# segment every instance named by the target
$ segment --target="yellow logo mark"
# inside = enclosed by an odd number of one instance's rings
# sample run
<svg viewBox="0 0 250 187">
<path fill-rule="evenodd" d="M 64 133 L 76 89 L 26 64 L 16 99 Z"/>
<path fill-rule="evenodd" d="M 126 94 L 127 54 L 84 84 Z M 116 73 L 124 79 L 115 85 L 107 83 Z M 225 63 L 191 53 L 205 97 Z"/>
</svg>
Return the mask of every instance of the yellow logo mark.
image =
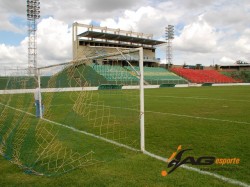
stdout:
<svg viewBox="0 0 250 187">
<path fill-rule="evenodd" d="M 181 147 L 183 146 L 179 145 L 176 152 L 173 152 L 171 156 L 168 158 L 167 162 L 169 162 L 174 159 L 178 151 L 179 151 L 183 148 Z M 168 175 L 168 172 L 165 170 L 164 169 L 161 173 L 162 176 L 164 177 Z"/>
<path fill-rule="evenodd" d="M 171 156 L 168 158 L 167 162 L 169 162 L 174 159 L 178 151 L 179 151 L 183 148 L 181 147 L 183 146 L 179 145 L 176 152 L 173 152 Z"/>
</svg>

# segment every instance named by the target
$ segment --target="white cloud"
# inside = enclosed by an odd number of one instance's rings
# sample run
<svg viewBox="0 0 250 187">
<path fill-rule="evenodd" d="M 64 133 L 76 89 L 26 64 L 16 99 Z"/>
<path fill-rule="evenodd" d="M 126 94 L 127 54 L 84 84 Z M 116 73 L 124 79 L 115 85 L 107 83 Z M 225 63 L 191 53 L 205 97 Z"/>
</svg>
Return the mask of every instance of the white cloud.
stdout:
<svg viewBox="0 0 250 187">
<path fill-rule="evenodd" d="M 228 5 L 219 4 L 218 7 L 214 7 L 207 11 L 206 12 L 204 16 L 208 23 L 209 23 L 215 26 L 219 29 L 222 30 L 229 29 L 232 31 L 237 32 L 241 32 L 242 28 L 244 30 L 247 24 L 249 23 L 250 19 L 249 13 L 250 7 L 250 3 L 245 3 L 241 0 L 237 1 L 232 1 L 228 3 L 226 4 Z M 219 6 L 219 11 L 218 9 Z"/>
<path fill-rule="evenodd" d="M 14 4 L 12 1 L 10 1 L 0 0 L 0 30 L 13 32 L 18 33 L 23 32 L 9 20 L 14 16 L 20 16 L 25 17 L 26 15 L 26 9 L 25 11 L 26 6 L 24 2 L 21 0 L 16 0 Z"/>
<path fill-rule="evenodd" d="M 174 41 L 175 47 L 177 50 L 186 51 L 190 51 L 202 53 L 208 53 L 214 51 L 216 47 L 217 42 L 215 29 L 210 25 L 200 16 L 198 21 L 195 22 L 189 25 L 186 25 L 182 31 L 181 35 L 176 37 Z"/>
<path fill-rule="evenodd" d="M 71 48 L 72 39 L 71 28 L 69 28 L 67 24 L 61 21 L 56 20 L 50 17 L 50 18 L 43 19 L 38 25 L 38 30 L 37 34 L 38 38 L 38 54 L 40 58 L 41 62 L 39 65 L 41 66 L 44 64 L 48 64 L 50 60 L 51 61 L 61 61 L 59 62 L 66 61 L 72 59 L 72 46 Z"/>
<path fill-rule="evenodd" d="M 10 66 L 14 64 L 19 65 L 21 65 L 23 61 L 25 52 L 23 46 L 17 46 L 19 47 L 11 46 L 7 46 L 4 44 L 0 44 L 0 63 L 8 65 L 10 65 Z"/>
<path fill-rule="evenodd" d="M 207 6 L 211 6 L 212 4 L 216 2 L 217 3 L 222 1 L 220 0 L 205 0 L 207 1 L 201 0 L 184 0 L 186 1 L 180 0 L 175 0 L 178 2 L 179 6 L 185 7 L 186 8 L 190 10 L 193 9 L 198 9 L 203 8 Z"/>
<path fill-rule="evenodd" d="M 221 65 L 226 64 L 231 64 L 235 63 L 236 60 L 234 60 L 231 58 L 223 56 L 220 60 L 220 63 Z"/>
<path fill-rule="evenodd" d="M 41 12 L 42 18 L 52 16 L 41 20 L 38 26 L 38 50 L 39 62 L 43 65 L 51 63 L 58 63 L 72 59 L 71 36 L 71 24 L 75 21 L 88 23 L 95 21 L 103 26 L 118 28 L 151 34 L 154 34 L 155 39 L 164 39 L 165 31 L 165 27 L 169 24 L 175 25 L 177 30 L 176 38 L 173 42 L 174 56 L 174 62 L 183 64 L 184 60 L 194 63 L 205 63 L 203 64 L 219 63 L 229 59 L 246 59 L 248 62 L 250 58 L 249 53 L 250 48 L 249 43 L 249 38 L 250 4 L 249 0 L 210 0 L 206 1 L 200 0 L 195 1 L 191 0 L 167 0 L 144 0 L 134 1 L 130 0 L 126 1 L 112 0 L 102 1 L 104 0 L 89 0 L 83 1 L 79 0 L 63 1 L 56 0 L 52 1 L 48 0 L 43 0 L 41 3 Z M 26 17 L 26 7 L 23 0 L 10 1 L 0 0 L 0 30 L 5 30 L 15 32 L 20 32 L 20 27 L 16 26 L 11 19 L 12 16 Z M 9 46 L 5 44 L 0 45 L 0 63 L 7 62 L 18 62 L 27 63 L 27 38 L 22 41 L 19 46 Z M 159 56 L 165 58 L 163 53 Z"/>
<path fill-rule="evenodd" d="M 65 23 L 61 21 L 56 20 L 50 17 L 42 20 L 38 25 L 37 37 L 38 47 L 38 66 L 42 66 L 66 62 L 72 59 L 72 39 L 71 28 Z M 4 44 L 0 44 L 0 63 L 5 65 L 9 67 L 13 64 L 24 67 L 28 67 L 28 61 L 27 57 L 28 51 L 28 38 L 26 37 L 20 44 L 19 46 L 8 46 Z"/>
<path fill-rule="evenodd" d="M 74 20 L 78 20 L 85 19 L 85 18 L 97 21 L 101 21 L 105 19 L 110 18 L 119 17 L 125 10 L 136 9 L 147 0 L 137 0 L 139 1 L 129 0 L 124 1 L 122 0 L 83 0 L 85 1 L 79 0 L 64 1 L 56 0 L 43 0 L 41 4 L 41 11 L 43 15 L 52 15 L 56 19 L 62 20 L 65 22 L 69 24 L 73 22 Z"/>
<path fill-rule="evenodd" d="M 162 23 L 166 22 L 163 16 L 159 16 L 162 14 L 157 13 L 157 10 L 152 7 L 148 6 L 146 7 L 142 7 L 135 11 L 127 10 L 124 13 L 124 14 L 117 19 L 110 18 L 106 19 L 99 24 L 102 26 L 106 26 L 112 28 L 119 28 L 125 30 L 132 30 L 138 32 L 142 32 L 148 34 L 152 34 L 156 35 L 165 31 L 164 30 L 161 26 L 157 29 L 156 25 L 163 25 L 163 24 L 159 24 L 160 22 Z"/>
<path fill-rule="evenodd" d="M 245 29 L 243 33 L 240 37 L 236 42 L 236 46 L 239 52 L 240 50 L 243 53 L 248 53 L 249 55 L 250 51 L 250 28 L 246 28 L 248 29 Z"/>
<path fill-rule="evenodd" d="M 136 0 L 138 1 L 132 0 L 125 0 L 127 1 L 121 0 L 104 0 L 106 1 L 100 0 L 86 0 L 84 1 L 85 3 L 86 9 L 92 11 L 97 11 L 104 12 L 111 11 L 119 9 L 126 9 L 130 8 L 134 6 L 138 3 L 142 1 L 140 0 Z"/>
<path fill-rule="evenodd" d="M 155 16 L 154 11 L 155 13 L 155 9 L 149 6 L 147 7 L 142 7 L 135 11 L 127 10 L 125 10 L 124 14 L 121 16 L 116 20 L 113 18 L 109 18 L 101 22 L 101 26 L 105 26 L 115 28 L 119 28 L 129 30 L 139 31 L 140 30 L 140 26 L 139 28 L 138 25 L 145 16 Z M 148 33 L 145 31 L 144 29 L 144 33 Z M 145 24 L 147 24 L 148 23 L 142 22 Z M 150 22 L 148 19 L 147 22 Z M 154 23 L 152 22 L 150 23 L 152 23 L 151 25 Z"/>
</svg>

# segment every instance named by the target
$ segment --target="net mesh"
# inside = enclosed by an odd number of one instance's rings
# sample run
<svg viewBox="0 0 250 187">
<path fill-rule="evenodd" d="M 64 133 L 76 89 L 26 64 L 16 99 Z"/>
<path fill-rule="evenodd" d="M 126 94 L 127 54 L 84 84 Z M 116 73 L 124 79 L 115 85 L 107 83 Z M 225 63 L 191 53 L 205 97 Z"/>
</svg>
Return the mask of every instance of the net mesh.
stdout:
<svg viewBox="0 0 250 187">
<path fill-rule="evenodd" d="M 126 57 L 130 56 L 129 51 L 124 55 L 117 51 L 115 56 L 113 52 L 108 53 L 104 50 L 92 50 L 85 53 L 85 59 L 70 63 L 40 69 L 39 73 L 40 77 L 41 88 L 42 106 L 35 106 L 34 101 L 34 93 L 38 83 L 37 77 L 31 76 L 25 71 L 15 71 L 8 76 L 2 76 L 0 80 L 5 81 L 5 89 L 0 90 L 0 154 L 12 162 L 25 169 L 27 173 L 52 176 L 68 172 L 77 168 L 104 162 L 121 157 L 120 150 L 116 148 L 126 146 L 135 150 L 139 149 L 139 142 L 140 138 L 139 131 L 139 79 L 135 76 L 135 72 L 126 70 L 125 66 L 130 66 L 130 61 Z M 37 117 L 37 110 L 42 109 L 42 118 Z M 133 50 L 133 55 L 139 57 L 139 53 Z"/>
</svg>

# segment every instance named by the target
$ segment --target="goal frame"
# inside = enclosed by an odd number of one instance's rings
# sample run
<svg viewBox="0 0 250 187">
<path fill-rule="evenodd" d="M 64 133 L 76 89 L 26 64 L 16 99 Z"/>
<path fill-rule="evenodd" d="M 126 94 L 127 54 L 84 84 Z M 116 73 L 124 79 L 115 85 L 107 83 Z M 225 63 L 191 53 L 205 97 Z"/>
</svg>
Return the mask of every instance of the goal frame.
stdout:
<svg viewBox="0 0 250 187">
<path fill-rule="evenodd" d="M 143 59 L 143 47 L 138 48 L 120 51 L 113 53 L 106 54 L 89 57 L 87 57 L 75 60 L 69 62 L 63 63 L 47 66 L 37 68 L 37 76 L 39 92 L 39 94 L 40 96 L 42 92 L 41 85 L 41 70 L 64 65 L 69 65 L 74 63 L 79 62 L 79 66 L 81 63 L 81 61 L 95 59 L 106 57 L 114 56 L 124 54 L 128 54 L 132 52 L 139 52 L 139 69 L 140 71 L 138 72 L 135 70 L 138 75 L 139 79 L 140 78 L 139 82 L 140 98 L 140 149 L 144 154 L 145 150 L 145 126 L 144 97 L 144 72 L 143 68 L 144 64 Z M 42 106 L 42 97 L 39 97 L 40 117 L 42 119 L 43 119 Z M 132 65 L 129 62 L 128 64 L 134 69 Z"/>
</svg>

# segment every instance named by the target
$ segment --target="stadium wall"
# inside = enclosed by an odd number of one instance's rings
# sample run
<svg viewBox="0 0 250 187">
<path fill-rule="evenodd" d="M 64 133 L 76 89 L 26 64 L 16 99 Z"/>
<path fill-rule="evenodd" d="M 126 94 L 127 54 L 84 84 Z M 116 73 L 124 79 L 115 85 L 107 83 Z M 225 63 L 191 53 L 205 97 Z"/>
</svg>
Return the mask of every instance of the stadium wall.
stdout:
<svg viewBox="0 0 250 187">
<path fill-rule="evenodd" d="M 45 93 L 54 92 L 62 92 L 81 91 L 97 91 L 98 89 L 98 87 L 72 87 L 70 88 L 43 88 L 42 87 L 41 92 Z M 34 93 L 35 89 L 19 89 L 15 90 L 0 90 L 0 95 L 7 94 L 17 94 L 30 93 Z M 250 86 L 250 83 L 233 83 L 231 84 L 214 84 L 211 86 Z M 186 84 L 178 84 L 174 86 L 179 88 L 184 87 L 193 87 L 193 86 L 197 87 L 201 87 L 203 85 L 201 84 L 190 85 Z M 144 85 L 144 88 L 147 89 L 153 89 L 160 88 L 160 85 Z M 139 89 L 139 86 L 124 86 L 121 88 L 125 90 L 130 89 Z"/>
</svg>

